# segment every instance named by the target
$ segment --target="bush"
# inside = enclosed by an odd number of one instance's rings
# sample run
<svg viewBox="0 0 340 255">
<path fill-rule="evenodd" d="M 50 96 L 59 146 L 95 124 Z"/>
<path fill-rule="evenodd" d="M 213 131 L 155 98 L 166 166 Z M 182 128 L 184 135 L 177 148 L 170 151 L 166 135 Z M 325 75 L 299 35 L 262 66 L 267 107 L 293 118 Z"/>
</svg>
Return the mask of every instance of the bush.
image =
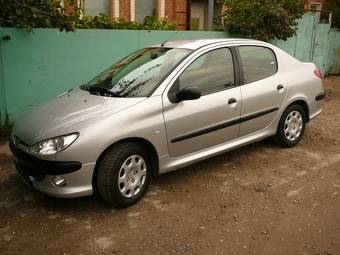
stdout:
<svg viewBox="0 0 340 255">
<path fill-rule="evenodd" d="M 60 6 L 60 1 L 44 0 L 15 0 L 11 1 L 7 0 L 0 0 L 0 27 L 16 27 L 25 28 L 29 30 L 33 28 L 58 28 L 62 31 L 74 31 L 78 28 L 85 29 L 120 29 L 143 30 L 176 30 L 176 24 L 172 22 L 169 22 L 164 19 L 157 19 L 154 17 L 146 17 L 143 23 L 127 22 L 122 19 L 114 19 L 102 14 L 94 17 L 90 16 L 85 16 L 80 18 L 82 13 L 81 8 L 77 7 L 72 0 L 69 0 L 69 4 L 64 8 Z"/>
<path fill-rule="evenodd" d="M 267 41 L 276 38 L 284 40 L 294 35 L 295 33 L 299 18 L 301 18 L 304 12 L 304 0 L 278 0 L 274 1 L 270 0 L 225 0 L 227 7 L 227 9 L 222 18 L 225 30 L 232 34 L 240 34 L 245 37 Z"/>
<path fill-rule="evenodd" d="M 111 18 L 105 15 L 101 14 L 102 15 L 91 17 L 93 16 L 85 16 L 77 23 L 76 28 L 85 29 L 117 29 L 140 30 L 176 30 L 176 24 L 172 22 L 168 22 L 163 19 L 157 19 L 154 17 L 149 16 L 145 17 L 144 21 L 143 23 L 131 22 L 127 22 L 123 19 Z"/>
<path fill-rule="evenodd" d="M 78 9 L 73 12 L 66 14 L 64 8 L 61 7 L 59 1 L 43 0 L 0 0 L 0 26 L 5 27 L 16 27 L 25 28 L 29 30 L 33 28 L 58 28 L 62 31 L 63 30 L 70 31 L 74 31 L 75 26 L 79 18 L 80 13 Z"/>
</svg>

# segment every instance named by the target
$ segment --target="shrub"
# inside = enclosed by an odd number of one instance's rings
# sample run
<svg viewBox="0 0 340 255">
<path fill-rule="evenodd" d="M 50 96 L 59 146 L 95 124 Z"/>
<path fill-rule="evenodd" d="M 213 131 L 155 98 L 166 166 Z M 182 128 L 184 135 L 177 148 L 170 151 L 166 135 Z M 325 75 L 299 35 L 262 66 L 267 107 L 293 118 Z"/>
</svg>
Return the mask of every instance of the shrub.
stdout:
<svg viewBox="0 0 340 255">
<path fill-rule="evenodd" d="M 10 1 L 6 0 L 0 0 L 0 27 L 16 27 L 25 28 L 29 30 L 33 28 L 58 28 L 62 31 L 74 31 L 78 28 L 85 29 L 120 29 L 143 30 L 176 30 L 176 24 L 172 22 L 169 22 L 164 19 L 157 19 L 154 17 L 146 17 L 143 23 L 131 22 L 127 22 L 122 19 L 114 19 L 102 14 L 98 16 L 85 16 L 81 18 L 82 10 L 75 4 L 73 0 L 69 0 L 69 4 L 65 8 L 60 5 L 60 1 L 52 0 L 14 0 Z"/>
<path fill-rule="evenodd" d="M 145 17 L 144 21 L 143 23 L 131 22 L 127 22 L 123 19 L 111 18 L 105 15 L 101 14 L 102 15 L 91 17 L 93 16 L 85 16 L 77 23 L 76 28 L 85 29 L 94 29 L 98 28 L 103 29 L 117 29 L 140 30 L 176 30 L 176 24 L 172 22 L 168 22 L 164 19 L 157 19 L 154 17 L 149 16 Z"/>
<path fill-rule="evenodd" d="M 298 19 L 301 18 L 304 12 L 304 0 L 278 0 L 274 1 L 270 0 L 225 0 L 227 7 L 227 9 L 222 18 L 225 30 L 232 34 L 242 34 L 244 37 L 268 41 L 275 38 L 285 40 L 295 34 L 297 23 L 298 25 Z"/>
</svg>

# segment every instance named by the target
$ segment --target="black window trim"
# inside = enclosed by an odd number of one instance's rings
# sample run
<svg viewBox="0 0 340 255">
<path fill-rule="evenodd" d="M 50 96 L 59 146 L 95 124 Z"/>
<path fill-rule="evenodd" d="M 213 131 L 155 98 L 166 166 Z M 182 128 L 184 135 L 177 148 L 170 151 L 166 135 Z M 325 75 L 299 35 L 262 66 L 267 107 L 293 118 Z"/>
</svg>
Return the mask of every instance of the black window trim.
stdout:
<svg viewBox="0 0 340 255">
<path fill-rule="evenodd" d="M 235 47 L 238 63 L 239 72 L 240 78 L 240 86 L 251 84 L 253 83 L 267 78 L 273 76 L 278 73 L 279 65 L 276 54 L 275 54 L 274 50 L 269 47 L 263 45 L 247 44 L 245 45 L 239 45 Z M 241 47 L 250 47 L 259 47 L 269 49 L 273 54 L 275 59 L 276 65 L 276 71 L 272 74 L 261 78 L 257 80 L 252 81 L 248 83 L 245 83 L 244 78 L 244 74 L 242 61 L 239 49 Z"/>
<path fill-rule="evenodd" d="M 237 87 L 241 85 L 240 78 L 241 78 L 240 71 L 239 61 L 237 46 L 230 46 L 222 45 L 219 47 L 217 47 L 209 50 L 203 53 L 198 56 L 192 61 L 190 63 L 179 75 L 173 83 L 168 91 L 167 95 L 170 102 L 174 104 L 177 103 L 174 99 L 174 95 L 178 92 L 179 88 L 179 78 L 182 73 L 196 60 L 200 57 L 212 51 L 222 49 L 226 49 L 230 50 L 232 57 L 234 76 L 234 85 L 220 89 L 212 90 L 213 91 L 207 93 L 203 93 L 202 96 L 204 96 L 228 90 Z"/>
</svg>

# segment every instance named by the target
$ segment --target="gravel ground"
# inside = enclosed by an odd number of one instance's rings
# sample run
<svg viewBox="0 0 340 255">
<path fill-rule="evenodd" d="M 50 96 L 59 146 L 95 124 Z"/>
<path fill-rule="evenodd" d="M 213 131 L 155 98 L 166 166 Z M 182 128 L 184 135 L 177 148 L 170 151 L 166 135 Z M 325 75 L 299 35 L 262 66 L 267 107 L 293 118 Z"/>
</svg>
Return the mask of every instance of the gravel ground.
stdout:
<svg viewBox="0 0 340 255">
<path fill-rule="evenodd" d="M 12 158 L 4 147 L 0 148 L 0 254 L 262 254 L 340 254 L 340 77 L 333 76 L 325 80 L 327 96 L 324 102 L 324 111 L 320 116 L 308 124 L 304 138 L 298 146 L 288 149 L 279 148 L 267 141 L 262 141 L 162 176 L 153 181 L 147 195 L 135 206 L 121 210 L 117 210 L 92 197 L 64 200 L 47 197 L 28 188 L 15 173 Z"/>
</svg>

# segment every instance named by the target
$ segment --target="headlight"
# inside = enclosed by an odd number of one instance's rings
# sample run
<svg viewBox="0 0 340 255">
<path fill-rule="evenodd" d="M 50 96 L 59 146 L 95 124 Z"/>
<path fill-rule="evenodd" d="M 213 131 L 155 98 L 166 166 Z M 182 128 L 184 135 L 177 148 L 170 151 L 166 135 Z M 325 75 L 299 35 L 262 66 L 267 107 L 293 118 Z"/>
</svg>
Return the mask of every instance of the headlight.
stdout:
<svg viewBox="0 0 340 255">
<path fill-rule="evenodd" d="M 27 151 L 31 153 L 36 154 L 49 155 L 54 154 L 63 150 L 73 143 L 77 138 L 79 135 L 79 133 L 72 133 L 74 134 L 70 134 L 62 136 L 56 137 L 42 141 L 29 147 Z"/>
</svg>

